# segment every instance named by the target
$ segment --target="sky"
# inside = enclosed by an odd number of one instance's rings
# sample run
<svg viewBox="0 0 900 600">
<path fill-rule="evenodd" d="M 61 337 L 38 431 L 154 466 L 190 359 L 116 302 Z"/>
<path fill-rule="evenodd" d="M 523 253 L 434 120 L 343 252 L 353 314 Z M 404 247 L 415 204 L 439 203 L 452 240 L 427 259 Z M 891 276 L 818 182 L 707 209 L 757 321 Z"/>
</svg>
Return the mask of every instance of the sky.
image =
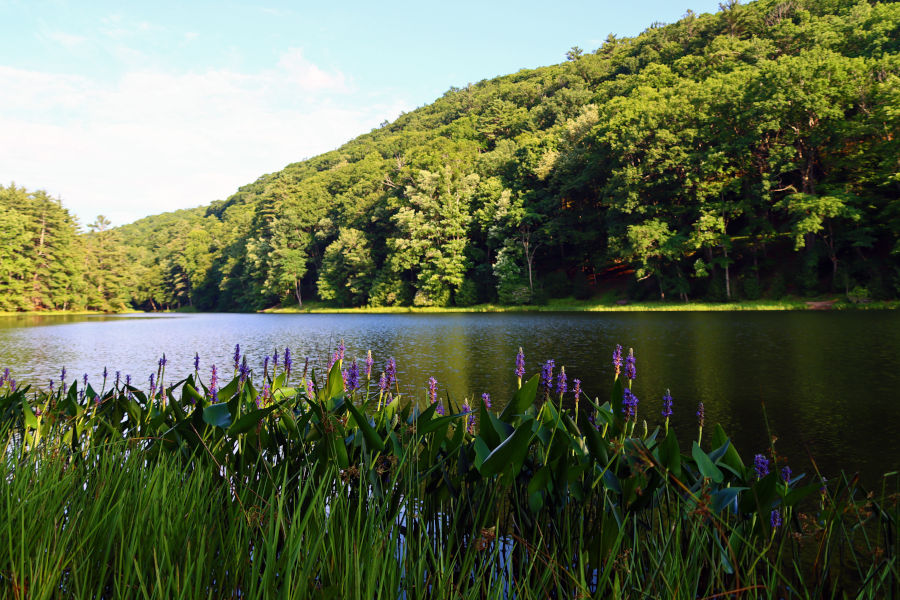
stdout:
<svg viewBox="0 0 900 600">
<path fill-rule="evenodd" d="M 563 61 L 567 50 L 576 45 L 588 52 L 598 48 L 609 33 L 633 37 L 655 22 L 674 22 L 690 8 L 698 13 L 717 11 L 718 0 L 543 1 L 367 2 L 102 1 L 0 0 L 0 184 L 47 190 L 86 225 L 102 213 L 117 226 L 151 214 L 202 205 L 225 198 L 262 175 L 329 150 L 402 114 L 434 101 L 452 86 L 461 87 L 487 78 Z"/>
</svg>

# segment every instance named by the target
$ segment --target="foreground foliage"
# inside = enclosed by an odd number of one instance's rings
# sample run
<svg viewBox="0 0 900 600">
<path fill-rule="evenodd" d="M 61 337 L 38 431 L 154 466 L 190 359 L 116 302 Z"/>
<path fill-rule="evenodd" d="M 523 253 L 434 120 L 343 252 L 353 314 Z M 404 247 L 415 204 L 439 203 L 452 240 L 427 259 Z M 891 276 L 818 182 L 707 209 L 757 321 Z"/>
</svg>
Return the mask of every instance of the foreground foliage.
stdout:
<svg viewBox="0 0 900 600">
<path fill-rule="evenodd" d="M 359 389 L 359 370 L 338 356 L 323 381 L 274 368 L 255 380 L 235 353 L 235 378 L 221 388 L 215 372 L 206 386 L 196 374 L 172 385 L 153 385 L 149 394 L 119 380 L 101 392 L 77 382 L 53 392 L 16 389 L 5 375 L 0 399 L 4 492 L 0 497 L 0 525 L 5 545 L 0 564 L 0 586 L 7 597 L 390 597 L 495 597 L 645 595 L 653 597 L 711 597 L 729 592 L 749 597 L 881 597 L 899 593 L 897 474 L 872 491 L 844 475 L 829 482 L 794 474 L 782 462 L 759 455 L 747 463 L 719 426 L 703 430 L 685 448 L 668 426 L 651 431 L 637 417 L 637 400 L 630 391 L 634 364 L 625 359 L 625 376 L 615 378 L 609 401 L 599 405 L 582 394 L 567 395 L 566 378 L 548 363 L 542 373 L 522 382 L 512 401 L 500 411 L 491 410 L 486 396 L 475 410 L 430 396 L 424 406 L 400 398 L 389 365 L 379 387 Z M 166 380 L 163 359 L 157 383 Z"/>
</svg>

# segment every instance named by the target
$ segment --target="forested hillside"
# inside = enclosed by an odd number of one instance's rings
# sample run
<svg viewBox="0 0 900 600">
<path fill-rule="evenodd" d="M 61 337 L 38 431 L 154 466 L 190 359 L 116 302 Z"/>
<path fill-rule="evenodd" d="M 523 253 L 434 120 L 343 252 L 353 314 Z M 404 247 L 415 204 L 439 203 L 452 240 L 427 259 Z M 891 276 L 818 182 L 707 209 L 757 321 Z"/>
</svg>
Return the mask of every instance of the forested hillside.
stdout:
<svg viewBox="0 0 900 600">
<path fill-rule="evenodd" d="M 316 299 L 340 305 L 467 305 L 480 302 L 523 303 L 559 296 L 583 297 L 611 289 L 622 298 L 713 299 L 841 292 L 863 285 L 871 297 L 897 297 L 900 285 L 900 3 L 859 0 L 759 0 L 752 3 L 724 2 L 718 14 L 689 14 L 673 25 L 654 25 L 633 39 L 610 37 L 592 54 L 573 47 L 562 64 L 529 70 L 449 90 L 441 98 L 332 151 L 264 176 L 208 207 L 149 217 L 113 231 L 127 249 L 128 293 L 135 307 L 193 306 L 202 310 L 249 310 Z M 34 279 L 16 280 L 27 306 L 60 305 L 58 300 L 37 301 Z M 74 244 L 88 255 L 104 247 L 100 231 Z M 21 244 L 34 247 L 33 228 Z"/>
<path fill-rule="evenodd" d="M 59 202 L 41 191 L 31 193 L 12 184 L 8 187 L 0 185 L 0 311 L 71 310 L 120 311 L 126 309 L 132 297 L 131 292 L 130 270 L 125 262 L 125 253 L 117 232 L 109 229 L 109 221 L 100 216 L 89 227 L 89 234 L 81 234 L 77 222 Z"/>
</svg>

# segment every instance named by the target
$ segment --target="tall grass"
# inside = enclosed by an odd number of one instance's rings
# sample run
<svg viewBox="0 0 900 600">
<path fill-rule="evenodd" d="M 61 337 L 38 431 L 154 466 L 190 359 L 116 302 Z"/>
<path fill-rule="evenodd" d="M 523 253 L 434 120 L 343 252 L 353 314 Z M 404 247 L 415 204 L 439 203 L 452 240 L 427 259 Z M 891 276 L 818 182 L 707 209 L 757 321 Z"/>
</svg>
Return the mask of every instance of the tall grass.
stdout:
<svg viewBox="0 0 900 600">
<path fill-rule="evenodd" d="M 896 472 L 886 475 L 878 489 L 865 489 L 856 478 L 841 475 L 823 486 L 819 478 L 767 475 L 745 464 L 720 427 L 715 427 L 683 453 L 673 432 L 644 431 L 621 409 L 626 381 L 614 381 L 609 401 L 601 405 L 582 397 L 580 411 L 565 407 L 535 377 L 523 383 L 510 404 L 500 413 L 479 405 L 477 427 L 468 423 L 471 414 L 448 407 L 440 417 L 437 402 L 421 407 L 385 392 L 372 394 L 348 388 L 338 359 L 321 385 L 290 387 L 292 377 L 268 372 L 258 393 L 250 376 L 239 376 L 221 388 L 206 386 L 194 377 L 150 394 L 122 384 L 100 393 L 77 385 L 52 393 L 0 388 L 0 442 L 4 446 L 0 503 L 0 596 L 14 598 L 442 598 L 649 597 L 653 598 L 900 597 L 897 549 L 900 488 Z"/>
</svg>

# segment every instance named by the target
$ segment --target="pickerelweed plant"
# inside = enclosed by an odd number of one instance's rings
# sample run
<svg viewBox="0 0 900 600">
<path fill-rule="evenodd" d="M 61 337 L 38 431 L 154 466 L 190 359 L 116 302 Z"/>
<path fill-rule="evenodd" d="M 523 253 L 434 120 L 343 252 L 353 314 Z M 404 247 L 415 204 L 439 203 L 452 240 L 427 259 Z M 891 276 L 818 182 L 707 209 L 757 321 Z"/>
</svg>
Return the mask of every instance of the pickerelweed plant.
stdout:
<svg viewBox="0 0 900 600">
<path fill-rule="evenodd" d="M 142 590 L 140 573 L 169 569 L 187 578 L 187 562 L 200 552 L 201 595 L 266 597 L 266 590 L 280 588 L 289 596 L 336 586 L 337 595 L 355 595 L 387 584 L 387 597 L 419 596 L 502 597 L 603 594 L 700 597 L 735 593 L 753 597 L 788 596 L 878 595 L 898 588 L 898 495 L 887 494 L 886 481 L 878 498 L 853 478 L 840 476 L 826 486 L 821 476 L 799 475 L 759 454 L 747 465 L 720 425 L 714 425 L 701 446 L 702 425 L 695 438 L 679 438 L 667 422 L 673 411 L 670 393 L 664 395 L 665 428 L 638 426 L 635 355 L 615 349 L 616 376 L 606 401 L 593 400 L 577 379 L 569 392 L 562 365 L 554 378 L 552 359 L 526 380 L 523 358 L 516 358 L 514 397 L 501 409 L 492 408 L 489 394 L 459 404 L 437 400 L 437 380 L 430 379 L 421 398 L 405 398 L 400 392 L 396 362 L 390 357 L 378 382 L 372 375 L 373 358 L 366 355 L 364 383 L 356 360 L 345 359 L 343 343 L 322 378 L 313 370 L 290 374 L 291 354 L 274 354 L 257 377 L 235 349 L 233 380 L 219 381 L 224 371 L 211 364 L 204 383 L 196 357 L 192 376 L 164 387 L 164 360 L 146 391 L 116 377 L 110 389 L 97 393 L 86 380 L 42 391 L 15 385 L 5 372 L 0 390 L 0 434 L 5 450 L 4 477 L 16 494 L 5 497 L 0 524 L 8 543 L 0 563 L 0 586 L 20 597 L 40 586 L 48 597 L 76 586 L 87 597 L 118 597 Z M 132 497 L 142 477 L 194 490 L 221 536 L 210 542 L 185 533 L 183 544 L 167 546 L 164 555 L 128 546 L 124 532 L 105 540 L 102 552 L 77 541 L 103 527 L 103 512 L 86 521 L 77 511 L 95 504 L 89 494 L 104 495 L 110 509 L 147 518 L 159 511 Z M 24 506 L 37 506 L 37 498 L 55 498 L 54 475 L 33 480 L 46 463 L 48 471 L 69 468 L 93 482 L 97 471 L 131 473 L 119 497 L 98 482 L 71 487 L 40 510 L 52 533 L 34 525 L 34 537 L 66 541 L 43 553 L 21 534 Z M 355 561 L 374 539 L 383 544 L 375 556 L 362 557 L 370 576 L 333 571 L 334 561 Z M 209 557 L 234 554 L 224 569 Z M 233 525 L 233 533 L 217 524 L 217 515 Z M 54 576 L 52 557 L 62 566 Z"/>
</svg>

